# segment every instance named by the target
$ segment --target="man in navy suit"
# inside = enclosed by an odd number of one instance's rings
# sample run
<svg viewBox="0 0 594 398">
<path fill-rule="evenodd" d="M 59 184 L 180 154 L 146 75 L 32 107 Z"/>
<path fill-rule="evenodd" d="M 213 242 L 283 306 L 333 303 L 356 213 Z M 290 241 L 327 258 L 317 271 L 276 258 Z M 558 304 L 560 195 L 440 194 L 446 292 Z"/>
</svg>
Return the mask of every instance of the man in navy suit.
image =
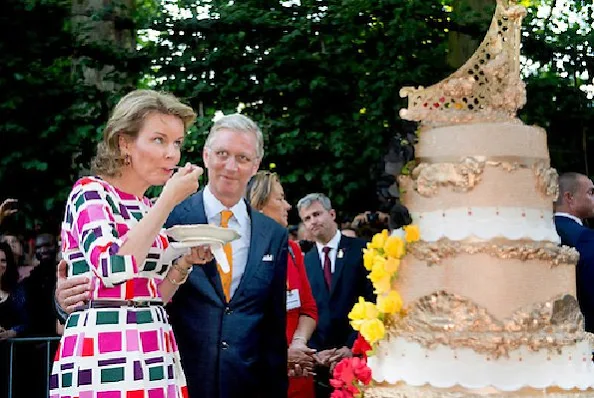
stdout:
<svg viewBox="0 0 594 398">
<path fill-rule="evenodd" d="M 178 205 L 170 215 L 165 227 L 183 224 L 223 224 L 238 231 L 242 237 L 232 242 L 229 256 L 231 273 L 221 273 L 215 261 L 194 268 L 187 280 L 179 289 L 167 307 L 176 338 L 191 398 L 287 398 L 288 380 L 287 371 L 286 312 L 286 282 L 288 233 L 277 222 L 252 209 L 243 198 L 249 180 L 257 171 L 263 155 L 263 134 L 254 122 L 245 116 L 237 114 L 223 117 L 214 124 L 207 138 L 203 152 L 203 159 L 208 172 L 208 186 Z M 65 309 L 72 303 L 81 304 L 86 298 L 87 284 L 83 280 L 74 278 L 63 282 L 56 295 Z M 61 278 L 65 279 L 63 263 Z"/>
<path fill-rule="evenodd" d="M 594 184 L 587 176 L 574 172 L 562 174 L 559 178 L 559 195 L 555 205 L 555 225 L 563 245 L 574 247 L 581 254 L 576 270 L 576 282 L 577 298 L 585 320 L 586 331 L 594 333 L 594 231 L 583 225 L 583 220 L 594 216 Z"/>
<path fill-rule="evenodd" d="M 249 179 L 256 173 L 263 155 L 263 140 L 261 130 L 249 118 L 237 114 L 223 117 L 214 124 L 203 148 L 203 159 L 208 172 L 208 186 L 181 203 L 171 214 L 165 226 L 184 224 L 221 224 L 223 211 L 232 211 L 228 226 L 237 230 L 242 238 L 232 242 L 232 262 L 230 284 L 225 284 L 215 261 L 195 268 L 186 283 L 180 287 L 168 309 L 178 344 L 191 398 L 287 397 L 287 346 L 285 333 L 286 299 L 287 232 L 278 223 L 256 211 L 252 210 L 243 198 Z"/>
<path fill-rule="evenodd" d="M 317 192 L 303 197 L 297 204 L 299 215 L 311 237 L 315 242 L 315 246 L 306 254 L 304 260 L 313 295 L 318 308 L 318 324 L 309 342 L 309 346 L 317 350 L 317 357 L 320 367 L 316 379 L 316 398 L 328 397 L 332 390 L 328 386 L 329 372 L 338 361 L 345 357 L 351 356 L 351 349 L 358 333 L 350 326 L 348 314 L 360 296 L 369 301 L 375 302 L 372 283 L 367 277 L 368 273 L 363 265 L 363 249 L 367 244 L 361 239 L 344 236 L 339 231 L 335 220 L 336 214 L 328 197 Z"/>
</svg>

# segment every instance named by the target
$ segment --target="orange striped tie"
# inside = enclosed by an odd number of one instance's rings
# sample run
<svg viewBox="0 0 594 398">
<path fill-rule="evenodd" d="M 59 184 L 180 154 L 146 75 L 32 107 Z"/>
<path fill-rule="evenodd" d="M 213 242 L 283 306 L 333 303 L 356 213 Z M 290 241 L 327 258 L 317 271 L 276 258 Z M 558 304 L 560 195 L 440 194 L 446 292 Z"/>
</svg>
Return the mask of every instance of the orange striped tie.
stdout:
<svg viewBox="0 0 594 398">
<path fill-rule="evenodd" d="M 232 254 L 232 248 L 231 243 L 226 243 L 223 248 L 227 258 L 229 265 L 229 272 L 225 273 L 221 268 L 219 264 L 217 264 L 218 269 L 221 279 L 223 289 L 227 302 L 231 301 L 230 300 L 230 293 L 232 278 L 233 261 Z M 233 215 L 232 211 L 228 210 L 222 210 L 221 213 L 221 222 L 220 226 L 224 228 L 228 228 L 228 223 L 230 219 Z"/>
</svg>

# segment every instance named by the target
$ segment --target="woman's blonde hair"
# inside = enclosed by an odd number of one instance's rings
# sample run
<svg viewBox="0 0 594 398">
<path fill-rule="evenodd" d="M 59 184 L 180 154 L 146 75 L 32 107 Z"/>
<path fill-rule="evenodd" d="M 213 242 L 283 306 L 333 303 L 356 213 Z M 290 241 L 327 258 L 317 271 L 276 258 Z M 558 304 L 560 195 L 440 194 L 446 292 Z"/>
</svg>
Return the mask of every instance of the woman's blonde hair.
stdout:
<svg viewBox="0 0 594 398">
<path fill-rule="evenodd" d="M 92 161 L 91 167 L 92 173 L 109 177 L 119 176 L 125 163 L 125 159 L 119 147 L 119 136 L 124 135 L 127 139 L 135 140 L 147 116 L 152 113 L 157 113 L 176 116 L 182 120 L 185 130 L 191 127 L 197 117 L 192 108 L 180 102 L 177 98 L 170 94 L 151 90 L 136 90 L 129 93 L 120 99 L 105 127 L 102 141 L 98 143 L 96 155 Z"/>
<path fill-rule="evenodd" d="M 252 207 L 257 210 L 262 210 L 270 198 L 274 182 L 281 183 L 277 174 L 269 171 L 258 171 L 249 181 L 246 192 L 246 197 Z"/>
</svg>

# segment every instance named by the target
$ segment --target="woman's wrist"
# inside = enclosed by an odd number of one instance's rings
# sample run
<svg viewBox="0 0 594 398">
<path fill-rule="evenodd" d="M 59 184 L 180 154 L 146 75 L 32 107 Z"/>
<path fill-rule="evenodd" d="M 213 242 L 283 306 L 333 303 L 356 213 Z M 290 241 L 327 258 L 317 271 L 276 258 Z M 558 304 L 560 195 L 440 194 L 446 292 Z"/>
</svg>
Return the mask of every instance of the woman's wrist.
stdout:
<svg viewBox="0 0 594 398">
<path fill-rule="evenodd" d="M 191 264 L 186 261 L 185 256 L 181 256 L 177 261 L 173 262 L 173 267 L 181 273 L 186 273 L 191 272 L 191 271 L 193 264 Z"/>
<path fill-rule="evenodd" d="M 293 338 L 291 344 L 292 345 L 301 344 L 305 345 L 307 344 L 307 340 L 305 337 L 301 336 L 293 336 Z"/>
<path fill-rule="evenodd" d="M 189 275 L 193 268 L 191 264 L 188 266 L 183 264 L 187 264 L 182 257 L 172 264 L 172 266 L 169 270 L 166 276 L 167 280 L 174 285 L 178 286 L 186 282 Z"/>
</svg>

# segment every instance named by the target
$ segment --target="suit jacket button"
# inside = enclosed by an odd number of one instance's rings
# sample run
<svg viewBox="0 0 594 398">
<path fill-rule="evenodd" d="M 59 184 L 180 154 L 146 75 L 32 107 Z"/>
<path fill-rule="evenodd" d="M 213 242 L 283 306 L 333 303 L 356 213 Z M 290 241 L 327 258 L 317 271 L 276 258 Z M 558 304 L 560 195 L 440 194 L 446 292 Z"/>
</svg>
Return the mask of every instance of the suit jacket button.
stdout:
<svg viewBox="0 0 594 398">
<path fill-rule="evenodd" d="M 227 349 L 229 346 L 229 344 L 225 341 L 224 340 L 221 344 L 222 349 Z"/>
<path fill-rule="evenodd" d="M 231 308 L 230 307 L 226 307 L 225 309 L 225 313 L 228 315 L 232 314 L 233 312 Z"/>
</svg>

